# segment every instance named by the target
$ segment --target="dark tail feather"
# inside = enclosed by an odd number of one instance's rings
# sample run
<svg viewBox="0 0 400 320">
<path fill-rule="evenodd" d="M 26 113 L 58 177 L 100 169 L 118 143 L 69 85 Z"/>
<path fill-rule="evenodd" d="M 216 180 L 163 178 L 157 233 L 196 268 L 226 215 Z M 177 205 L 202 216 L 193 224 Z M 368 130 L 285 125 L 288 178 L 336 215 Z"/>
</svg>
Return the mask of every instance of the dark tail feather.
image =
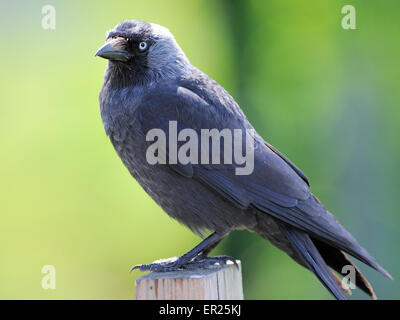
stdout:
<svg viewBox="0 0 400 320">
<path fill-rule="evenodd" d="M 299 256 L 303 259 L 306 265 L 318 278 L 321 282 L 336 299 L 341 300 L 347 300 L 347 297 L 343 290 L 336 280 L 328 266 L 318 251 L 312 240 L 305 232 L 298 230 L 286 225 L 280 224 L 280 228 L 294 247 Z"/>
<path fill-rule="evenodd" d="M 340 250 L 333 247 L 317 239 L 311 238 L 323 258 L 329 267 L 341 274 L 343 267 L 347 265 L 350 265 L 354 267 L 356 274 L 355 285 L 371 297 L 371 298 L 376 299 L 376 296 L 371 285 L 358 269 L 354 263 Z"/>
<path fill-rule="evenodd" d="M 346 244 L 343 242 L 335 242 L 328 240 L 327 241 L 332 244 L 333 247 L 336 247 L 351 255 L 379 272 L 389 279 L 393 280 L 392 276 L 382 267 L 378 264 L 374 257 L 365 249 L 359 245 L 356 239 L 349 233 L 346 231 L 344 231 L 348 233 L 348 239 L 351 242 Z M 321 203 L 318 198 L 313 195 L 313 199 L 330 215 L 331 215 Z"/>
</svg>

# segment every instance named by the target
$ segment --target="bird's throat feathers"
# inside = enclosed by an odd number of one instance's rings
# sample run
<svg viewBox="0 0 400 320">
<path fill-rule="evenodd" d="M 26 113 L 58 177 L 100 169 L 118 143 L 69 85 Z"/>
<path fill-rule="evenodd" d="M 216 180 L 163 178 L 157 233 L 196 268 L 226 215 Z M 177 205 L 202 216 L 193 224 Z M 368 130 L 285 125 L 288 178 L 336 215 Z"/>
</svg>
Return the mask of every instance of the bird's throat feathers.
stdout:
<svg viewBox="0 0 400 320">
<path fill-rule="evenodd" d="M 148 66 L 136 65 L 131 65 L 115 61 L 109 61 L 105 72 L 104 83 L 112 88 L 120 89 L 129 86 L 144 86 L 150 83 L 165 80 L 175 80 L 186 73 L 190 72 L 191 66 L 185 59 L 177 59 L 170 63 L 166 63 L 162 68 L 153 68 Z"/>
</svg>

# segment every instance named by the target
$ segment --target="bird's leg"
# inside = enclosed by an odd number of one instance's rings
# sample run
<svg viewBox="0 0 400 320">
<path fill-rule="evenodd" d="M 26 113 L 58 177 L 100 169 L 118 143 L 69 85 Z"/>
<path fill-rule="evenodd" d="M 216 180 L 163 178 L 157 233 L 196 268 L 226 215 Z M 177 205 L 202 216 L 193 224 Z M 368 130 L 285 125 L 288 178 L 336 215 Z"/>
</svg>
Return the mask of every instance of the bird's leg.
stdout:
<svg viewBox="0 0 400 320">
<path fill-rule="evenodd" d="M 189 269 L 206 268 L 215 266 L 216 263 L 220 266 L 227 263 L 229 261 L 233 262 L 236 267 L 239 268 L 235 258 L 225 255 L 210 257 L 208 257 L 208 254 L 223 240 L 227 234 L 225 234 L 225 236 L 223 236 L 197 255 L 192 261 L 191 263 L 185 266 L 185 269 Z"/>
<path fill-rule="evenodd" d="M 175 271 L 181 269 L 189 269 L 206 268 L 214 266 L 217 262 L 220 265 L 225 264 L 229 261 L 233 261 L 237 266 L 235 259 L 227 256 L 221 256 L 208 258 L 207 256 L 212 249 L 214 249 L 227 234 L 228 233 L 220 234 L 216 232 L 212 234 L 191 250 L 178 258 L 174 261 L 170 262 L 155 262 L 151 264 L 143 265 L 137 265 L 131 268 L 131 271 L 135 269 L 139 269 L 141 271 L 149 271 L 162 272 Z"/>
<path fill-rule="evenodd" d="M 224 236 L 223 236 L 219 239 L 215 241 L 215 242 L 211 244 L 197 255 L 194 259 L 194 260 L 198 260 L 202 259 L 207 258 L 209 253 L 224 239 L 226 235 Z"/>
</svg>

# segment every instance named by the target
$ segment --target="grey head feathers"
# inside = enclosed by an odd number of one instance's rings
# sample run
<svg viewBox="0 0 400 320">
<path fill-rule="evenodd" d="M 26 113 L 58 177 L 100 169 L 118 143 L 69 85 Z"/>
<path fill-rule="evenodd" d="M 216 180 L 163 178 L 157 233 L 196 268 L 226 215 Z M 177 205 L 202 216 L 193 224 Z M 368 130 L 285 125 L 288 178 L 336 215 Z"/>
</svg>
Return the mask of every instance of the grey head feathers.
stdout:
<svg viewBox="0 0 400 320">
<path fill-rule="evenodd" d="M 106 72 L 106 82 L 110 82 L 110 86 L 124 87 L 130 85 L 143 85 L 150 82 L 158 81 L 164 79 L 175 79 L 192 68 L 190 62 L 170 31 L 166 28 L 159 25 L 138 20 L 128 20 L 121 23 L 108 33 L 107 38 L 108 42 L 116 38 L 120 39 L 119 44 L 122 48 L 130 53 L 130 57 L 128 61 L 121 61 L 110 59 L 108 65 Z M 143 41 L 146 45 L 146 50 L 139 49 Z"/>
</svg>

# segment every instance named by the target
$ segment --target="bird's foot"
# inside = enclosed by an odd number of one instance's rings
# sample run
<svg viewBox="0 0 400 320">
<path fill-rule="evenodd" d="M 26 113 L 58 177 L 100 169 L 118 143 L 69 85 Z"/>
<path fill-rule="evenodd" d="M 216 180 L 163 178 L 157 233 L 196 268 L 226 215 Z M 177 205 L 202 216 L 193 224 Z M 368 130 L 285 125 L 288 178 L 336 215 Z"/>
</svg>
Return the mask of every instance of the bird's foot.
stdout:
<svg viewBox="0 0 400 320">
<path fill-rule="evenodd" d="M 180 269 L 180 263 L 178 263 L 179 258 L 175 257 L 171 257 L 173 258 L 163 259 L 157 260 L 150 264 L 146 264 L 136 265 L 131 268 L 130 271 L 131 272 L 136 269 L 138 269 L 142 272 L 148 271 L 155 272 L 164 272 L 175 271 L 179 269 Z"/>
<path fill-rule="evenodd" d="M 185 265 L 184 264 L 184 269 L 194 270 L 197 269 L 207 269 L 218 268 L 222 266 L 226 265 L 230 262 L 231 262 L 237 267 L 235 268 L 239 268 L 235 258 L 225 255 L 220 255 L 222 256 L 206 257 L 197 257 L 194 259 L 189 263 Z"/>
<path fill-rule="evenodd" d="M 157 272 L 169 272 L 181 270 L 186 270 L 207 269 L 218 268 L 224 265 L 227 265 L 229 261 L 233 263 L 237 268 L 239 268 L 236 261 L 233 257 L 227 256 L 204 257 L 200 255 L 187 262 L 183 259 L 174 257 L 173 258 L 158 260 L 150 264 L 135 265 L 129 270 L 132 271 L 138 269 L 142 272 L 146 271 Z"/>
</svg>

